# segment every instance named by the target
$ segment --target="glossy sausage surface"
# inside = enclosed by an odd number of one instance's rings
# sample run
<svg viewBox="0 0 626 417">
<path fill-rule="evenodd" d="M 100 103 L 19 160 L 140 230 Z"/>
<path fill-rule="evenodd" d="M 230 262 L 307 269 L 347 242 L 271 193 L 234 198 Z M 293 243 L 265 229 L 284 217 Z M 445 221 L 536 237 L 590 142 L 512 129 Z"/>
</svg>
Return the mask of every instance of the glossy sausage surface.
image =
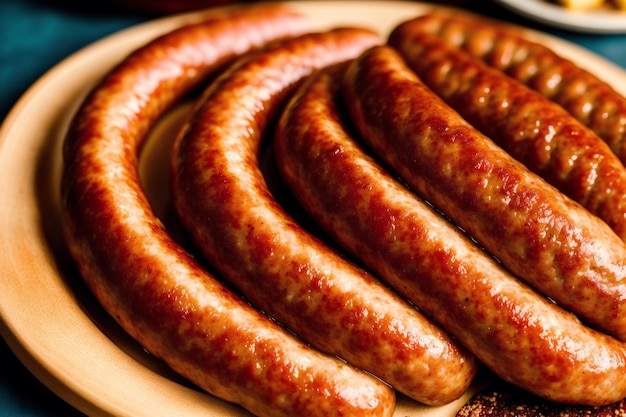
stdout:
<svg viewBox="0 0 626 417">
<path fill-rule="evenodd" d="M 137 169 L 138 152 L 144 137 L 159 115 L 186 93 L 241 54 L 264 45 L 268 41 L 300 33 L 308 28 L 307 19 L 282 8 L 260 7 L 238 11 L 166 34 L 130 55 L 103 80 L 88 96 L 73 121 L 64 144 L 64 162 L 62 184 L 64 234 L 70 251 L 82 276 L 99 301 L 121 326 L 147 350 L 199 387 L 222 399 L 239 404 L 258 416 L 330 415 L 387 416 L 392 415 L 395 398 L 391 389 L 380 381 L 347 365 L 342 361 L 315 351 L 243 301 L 197 263 L 184 249 L 174 242 L 154 213 L 140 184 Z"/>
<path fill-rule="evenodd" d="M 456 399 L 466 390 L 476 371 L 476 359 L 406 302 L 391 292 L 374 277 L 347 261 L 302 227 L 280 206 L 269 188 L 261 166 L 259 153 L 276 117 L 294 88 L 316 69 L 355 57 L 367 48 L 380 42 L 380 38 L 368 30 L 353 28 L 340 28 L 329 32 L 309 34 L 283 43 L 236 64 L 219 78 L 205 93 L 175 145 L 172 174 L 174 202 L 183 224 L 210 263 L 251 302 L 274 317 L 311 344 L 379 377 L 410 397 L 429 404 L 442 404 Z M 453 375 L 443 390 L 439 384 L 441 375 Z"/>
<path fill-rule="evenodd" d="M 396 28 L 389 38 L 389 43 L 401 52 L 411 67 L 431 89 L 472 124 L 530 169 L 606 222 L 622 239 L 626 239 L 626 170 L 621 162 L 605 142 L 556 103 L 508 76 L 499 70 L 488 66 L 476 58 L 455 47 L 449 46 L 439 38 L 424 31 L 412 30 L 414 22 L 409 22 Z"/>
<path fill-rule="evenodd" d="M 622 343 L 586 327 L 574 316 L 551 303 L 515 278 L 436 211 L 402 185 L 369 154 L 358 138 L 351 136 L 352 126 L 342 109 L 341 86 L 343 68 L 325 71 L 307 83 L 291 103 L 281 119 L 275 142 L 278 165 L 289 187 L 314 219 L 347 249 L 439 323 L 480 358 L 482 362 L 504 379 L 547 399 L 570 403 L 598 405 L 619 400 L 626 394 L 626 385 L 621 376 L 626 366 L 626 351 Z M 389 70 L 389 65 L 382 67 L 377 63 L 381 71 Z"/>
<path fill-rule="evenodd" d="M 609 80 L 603 80 L 566 58 L 557 54 L 546 45 L 528 39 L 519 28 L 471 15 L 432 13 L 417 18 L 411 25 L 416 29 L 436 35 L 450 45 L 462 49 L 539 92 L 563 107 L 584 124 L 593 130 L 607 143 L 622 162 L 626 164 L 626 98 L 612 87 Z"/>
<path fill-rule="evenodd" d="M 304 85 L 285 112 L 278 127 L 275 144 L 280 170 L 293 193 L 316 221 L 345 247 L 466 345 L 491 369 L 506 380 L 551 400 L 574 403 L 595 404 L 609 403 L 624 397 L 626 386 L 620 377 L 626 365 L 626 351 L 620 342 L 583 326 L 577 318 L 554 305 L 512 276 L 448 221 L 391 176 L 350 134 L 351 126 L 342 110 L 341 87 L 343 67 L 325 71 Z M 390 68 L 378 66 L 383 71 Z"/>
<path fill-rule="evenodd" d="M 344 90 L 351 116 L 367 144 L 420 195 L 442 211 L 467 232 L 517 276 L 597 328 L 622 340 L 626 340 L 626 245 L 606 224 L 533 173 L 463 119 L 428 88 L 421 81 L 392 47 L 373 49 L 348 71 Z"/>
</svg>

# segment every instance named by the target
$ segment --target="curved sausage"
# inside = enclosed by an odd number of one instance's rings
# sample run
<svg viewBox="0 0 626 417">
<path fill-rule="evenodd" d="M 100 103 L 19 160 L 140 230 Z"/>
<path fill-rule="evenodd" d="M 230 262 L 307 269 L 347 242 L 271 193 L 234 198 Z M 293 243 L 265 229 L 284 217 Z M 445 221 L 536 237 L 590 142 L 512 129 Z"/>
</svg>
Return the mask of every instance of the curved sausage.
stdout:
<svg viewBox="0 0 626 417">
<path fill-rule="evenodd" d="M 93 90 L 75 116 L 65 142 L 62 186 L 64 234 L 70 251 L 82 276 L 102 305 L 122 327 L 150 352 L 199 387 L 222 399 L 239 404 L 258 416 L 330 415 L 392 416 L 395 398 L 391 389 L 380 381 L 347 365 L 342 361 L 313 350 L 247 304 L 199 266 L 187 252 L 173 241 L 153 212 L 139 182 L 137 170 L 138 150 L 147 131 L 164 109 L 237 55 L 263 45 L 266 41 L 295 34 L 307 28 L 307 20 L 281 8 L 252 8 L 177 30 L 154 41 L 129 56 Z"/>
<path fill-rule="evenodd" d="M 429 404 L 442 404 L 457 398 L 466 390 L 476 371 L 475 359 L 437 327 L 366 272 L 345 260 L 293 220 L 279 205 L 268 188 L 259 164 L 259 154 L 263 138 L 286 99 L 298 83 L 318 68 L 355 57 L 368 47 L 380 42 L 379 37 L 368 30 L 344 28 L 297 38 L 237 64 L 208 88 L 189 122 L 175 143 L 172 173 L 174 202 L 183 225 L 211 264 L 250 301 L 321 350 L 340 356 L 350 363 L 379 377 L 410 397 Z M 442 375 L 451 376 L 443 390 L 438 380 Z"/>
<path fill-rule="evenodd" d="M 506 380 L 553 401 L 594 405 L 614 402 L 626 396 L 626 384 L 622 376 L 626 368 L 626 348 L 616 340 L 586 327 L 574 316 L 551 303 L 511 275 L 441 215 L 398 182 L 368 154 L 349 134 L 352 127 L 342 110 L 341 85 L 344 67 L 326 70 L 308 81 L 295 95 L 280 120 L 274 142 L 279 169 L 290 189 L 315 220 L 346 248 L 438 322 L 473 352 L 492 370 Z M 388 71 L 392 65 L 369 61 L 382 71 Z"/>
<path fill-rule="evenodd" d="M 567 195 L 604 220 L 622 239 L 626 239 L 626 170 L 621 162 L 605 142 L 556 103 L 457 48 L 448 46 L 436 36 L 417 30 L 411 32 L 411 24 L 398 26 L 390 35 L 389 44 L 399 50 L 409 65 L 433 91 L 467 120 L 526 166 Z"/>
<path fill-rule="evenodd" d="M 448 215 L 453 221 L 475 238 L 513 273 L 595 327 L 622 340 L 626 339 L 626 245 L 605 223 L 538 177 L 473 127 L 425 86 L 394 49 L 388 46 L 371 50 L 348 70 L 344 89 L 350 112 L 365 142 L 421 196 Z"/>
<path fill-rule="evenodd" d="M 410 31 L 417 30 L 435 34 L 450 45 L 464 50 L 539 92 L 563 107 L 584 124 L 596 132 L 611 148 L 624 164 L 626 164 L 626 98 L 606 82 L 567 59 L 559 55 L 543 44 L 529 40 L 517 28 L 494 21 L 463 14 L 450 15 L 431 13 L 404 24 L 412 27 Z"/>
</svg>

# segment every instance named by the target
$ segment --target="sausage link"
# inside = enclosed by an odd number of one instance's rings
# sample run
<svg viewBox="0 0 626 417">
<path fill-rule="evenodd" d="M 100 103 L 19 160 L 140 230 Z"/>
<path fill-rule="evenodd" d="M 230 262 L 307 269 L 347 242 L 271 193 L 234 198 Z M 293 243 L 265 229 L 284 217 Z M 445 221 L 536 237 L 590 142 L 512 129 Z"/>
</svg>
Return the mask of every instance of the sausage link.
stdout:
<svg viewBox="0 0 626 417">
<path fill-rule="evenodd" d="M 174 242 L 153 212 L 140 184 L 137 167 L 138 152 L 146 133 L 159 114 L 183 94 L 235 57 L 270 40 L 299 33 L 308 27 L 307 20 L 282 8 L 253 7 L 200 24 L 188 26 L 165 35 L 131 54 L 92 91 L 73 120 L 64 145 L 64 162 L 62 184 L 63 228 L 68 247 L 84 279 L 102 305 L 125 330 L 150 352 L 202 389 L 227 401 L 237 403 L 258 416 L 330 415 L 387 416 L 392 415 L 395 399 L 393 391 L 380 381 L 347 365 L 342 361 L 313 350 L 246 303 L 198 265 L 188 253 Z"/>
<path fill-rule="evenodd" d="M 545 45 L 528 39 L 522 33 L 519 28 L 469 15 L 428 14 L 414 20 L 412 30 L 419 30 L 437 35 L 448 44 L 464 50 L 539 92 L 563 107 L 581 122 L 593 130 L 607 143 L 622 162 L 626 164 L 626 98 L 605 81 L 558 54 Z"/>
<path fill-rule="evenodd" d="M 343 68 L 326 70 L 306 83 L 293 99 L 281 118 L 274 143 L 279 169 L 290 189 L 315 220 L 346 248 L 438 322 L 479 357 L 485 364 L 504 379 L 550 400 L 582 404 L 605 404 L 626 396 L 626 385 L 622 376 L 626 368 L 626 351 L 621 342 L 583 326 L 576 317 L 548 301 L 511 275 L 448 221 L 392 177 L 348 134 L 353 129 L 342 110 L 340 92 Z"/>
<path fill-rule="evenodd" d="M 356 56 L 368 47 L 380 42 L 379 37 L 367 30 L 347 28 L 307 35 L 287 42 L 236 65 L 209 87 L 189 123 L 176 141 L 172 173 L 174 202 L 183 225 L 211 264 L 253 303 L 321 350 L 340 356 L 350 363 L 379 377 L 410 397 L 429 404 L 442 404 L 456 399 L 466 390 L 476 371 L 476 359 L 441 330 L 365 271 L 348 262 L 303 228 L 280 207 L 266 184 L 259 162 L 259 154 L 266 131 L 270 130 L 277 112 L 298 83 L 316 69 Z M 454 379 L 448 380 L 446 389 L 439 389 L 438 377 L 451 374 L 450 369 L 454 370 Z"/>
<path fill-rule="evenodd" d="M 365 141 L 422 197 L 440 209 L 503 263 L 513 273 L 596 327 L 622 340 L 626 340 L 626 245 L 605 223 L 534 174 L 473 127 L 424 85 L 393 47 L 372 49 L 348 70 L 344 89 L 350 112 Z"/>
<path fill-rule="evenodd" d="M 567 195 L 604 220 L 622 239 L 626 239 L 626 170 L 621 162 L 605 142 L 556 103 L 459 49 L 448 46 L 437 37 L 421 31 L 411 31 L 411 22 L 396 28 L 389 37 L 389 44 L 399 50 L 410 66 L 416 72 L 423 82 L 474 126 L 493 140 L 515 158 Z"/>
</svg>

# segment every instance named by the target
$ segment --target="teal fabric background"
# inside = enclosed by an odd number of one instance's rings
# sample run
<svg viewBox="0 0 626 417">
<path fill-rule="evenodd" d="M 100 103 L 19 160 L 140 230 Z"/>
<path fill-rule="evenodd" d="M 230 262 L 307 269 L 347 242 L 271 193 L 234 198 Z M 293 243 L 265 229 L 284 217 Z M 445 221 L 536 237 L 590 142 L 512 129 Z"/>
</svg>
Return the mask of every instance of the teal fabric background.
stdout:
<svg viewBox="0 0 626 417">
<path fill-rule="evenodd" d="M 104 6 L 96 7 L 84 5 L 94 2 L 75 2 L 81 6 L 66 2 L 23 0 L 0 0 L 0 121 L 4 118 L 14 104 L 29 86 L 53 66 L 79 49 L 109 34 L 146 20 L 152 17 Z M 35 379 L 20 363 L 4 341 L 0 338 L 0 417 L 45 417 L 58 416 L 71 417 L 80 415 Z M 626 35 L 595 36 L 570 33 L 539 26 L 516 17 L 485 0 L 467 2 L 468 8 L 528 25 L 565 38 L 586 47 L 626 68 Z"/>
<path fill-rule="evenodd" d="M 31 84 L 53 66 L 77 50 L 102 37 L 129 26 L 147 19 L 149 17 L 118 10 L 112 7 L 78 7 L 66 2 L 23 0 L 1 0 L 0 5 L 0 120 L 4 118 L 12 105 Z M 81 2 L 92 4 L 96 2 Z"/>
</svg>

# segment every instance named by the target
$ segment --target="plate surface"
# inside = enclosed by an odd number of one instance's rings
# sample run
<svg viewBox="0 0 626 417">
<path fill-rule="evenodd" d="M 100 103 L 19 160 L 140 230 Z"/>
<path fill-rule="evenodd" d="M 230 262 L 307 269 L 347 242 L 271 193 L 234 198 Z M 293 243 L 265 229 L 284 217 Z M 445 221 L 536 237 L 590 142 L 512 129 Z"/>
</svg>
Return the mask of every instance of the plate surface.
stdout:
<svg viewBox="0 0 626 417">
<path fill-rule="evenodd" d="M 596 10 L 570 10 L 546 0 L 495 0 L 496 2 L 521 15 L 541 23 L 573 31 L 589 33 L 626 33 L 626 12 L 604 8 Z"/>
<path fill-rule="evenodd" d="M 158 35 L 211 12 L 206 11 L 168 17 L 142 24 L 106 38 L 78 52 L 52 69 L 30 88 L 7 117 L 0 133 L 0 189 L 3 193 L 0 214 L 0 331 L 18 357 L 35 376 L 69 403 L 89 415 L 140 416 L 248 416 L 241 409 L 194 389 L 145 352 L 119 328 L 99 306 L 78 277 L 62 241 L 59 223 L 60 202 L 58 194 L 61 164 L 61 145 L 69 120 L 89 88 L 118 61 L 133 49 Z M 399 22 L 437 7 L 415 2 L 314 2 L 300 1 L 289 4 L 309 15 L 319 30 L 346 24 L 367 25 L 385 34 Z M 537 38 L 564 54 L 590 67 L 599 75 L 612 81 L 618 90 L 626 92 L 626 74 L 620 69 L 588 51 L 544 34 L 528 31 L 528 36 Z M 433 408 L 423 407 L 400 397 L 396 416 L 453 416 L 467 396 L 445 407 Z M 186 111 L 182 104 L 161 121 L 151 137 L 166 137 L 168 132 L 178 127 Z M 148 167 L 162 164 L 144 164 L 143 178 L 150 196 L 150 183 L 162 184 L 159 173 L 149 172 Z M 168 200 L 154 196 L 156 212 L 167 216 Z M 163 158 L 163 152 L 147 147 L 144 159 Z"/>
</svg>

